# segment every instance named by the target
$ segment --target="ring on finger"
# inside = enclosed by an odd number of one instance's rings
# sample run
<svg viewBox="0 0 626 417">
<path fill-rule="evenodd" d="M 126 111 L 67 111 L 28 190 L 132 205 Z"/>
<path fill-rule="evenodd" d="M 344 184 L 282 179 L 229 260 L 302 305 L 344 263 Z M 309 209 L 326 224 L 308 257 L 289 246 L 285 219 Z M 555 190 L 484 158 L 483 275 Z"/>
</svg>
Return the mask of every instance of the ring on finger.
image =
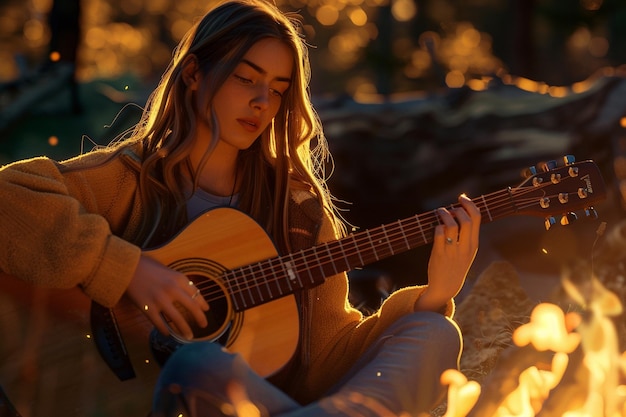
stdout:
<svg viewBox="0 0 626 417">
<path fill-rule="evenodd" d="M 194 299 L 199 295 L 200 295 L 200 291 L 198 288 L 191 298 Z"/>
<path fill-rule="evenodd" d="M 445 237 L 447 238 L 445 240 L 446 244 L 451 244 L 453 243 L 453 239 L 449 237 Z"/>
</svg>

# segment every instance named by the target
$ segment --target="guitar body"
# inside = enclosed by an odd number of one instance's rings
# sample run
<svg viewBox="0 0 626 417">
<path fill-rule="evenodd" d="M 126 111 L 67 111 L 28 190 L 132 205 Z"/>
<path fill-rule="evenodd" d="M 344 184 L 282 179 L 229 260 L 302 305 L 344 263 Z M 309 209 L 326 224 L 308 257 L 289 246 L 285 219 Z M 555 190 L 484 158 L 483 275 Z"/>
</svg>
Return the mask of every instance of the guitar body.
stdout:
<svg viewBox="0 0 626 417">
<path fill-rule="evenodd" d="M 226 294 L 230 294 L 230 288 L 223 288 L 227 285 L 221 281 L 221 275 L 228 270 L 277 256 L 276 250 L 271 240 L 260 226 L 248 216 L 234 209 L 228 208 L 219 208 L 206 212 L 197 218 L 178 235 L 164 246 L 145 252 L 145 254 L 172 268 L 183 272 L 192 279 L 213 308 L 213 303 L 208 293 L 214 293 L 220 289 Z M 235 313 L 232 304 L 227 296 L 223 313 L 214 318 L 216 331 L 209 338 L 219 338 L 223 330 L 227 333 L 223 344 L 231 351 L 242 355 L 246 361 L 260 376 L 267 377 L 279 370 L 292 356 L 296 349 L 299 337 L 299 315 L 294 296 L 290 295 Z M 228 325 L 229 329 L 224 329 L 222 325 Z M 218 290 L 212 291 L 211 286 Z"/>
<path fill-rule="evenodd" d="M 154 328 L 151 323 L 128 299 L 122 299 L 113 310 L 119 331 L 133 366 L 135 377 L 121 381 L 102 359 L 94 343 L 90 317 L 91 301 L 79 290 L 54 290 L 35 287 L 3 273 L 0 277 L 0 326 L 3 336 L 0 340 L 0 386 L 22 417 L 50 417 L 95 416 L 136 417 L 148 414 L 159 367 L 152 353 L 150 338 Z M 220 208 L 208 212 L 196 219 L 178 235 L 164 246 L 145 252 L 150 257 L 184 272 L 199 286 L 216 285 L 221 289 L 220 274 L 226 270 L 276 256 L 274 245 L 261 227 L 248 217 L 234 209 Z M 269 376 L 281 368 L 292 356 L 297 346 L 299 335 L 299 318 L 294 296 L 288 296 L 236 313 L 228 301 L 219 318 L 228 322 L 215 324 L 216 335 L 229 351 L 240 354 L 262 376 Z"/>
</svg>

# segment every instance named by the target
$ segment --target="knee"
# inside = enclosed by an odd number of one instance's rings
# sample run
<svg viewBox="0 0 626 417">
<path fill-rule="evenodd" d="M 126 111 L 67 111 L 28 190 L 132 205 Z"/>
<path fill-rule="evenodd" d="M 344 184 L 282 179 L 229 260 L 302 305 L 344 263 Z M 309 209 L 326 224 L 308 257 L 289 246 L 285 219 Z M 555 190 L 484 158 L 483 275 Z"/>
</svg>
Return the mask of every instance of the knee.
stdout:
<svg viewBox="0 0 626 417">
<path fill-rule="evenodd" d="M 425 316 L 423 320 L 431 327 L 433 333 L 438 337 L 446 340 L 450 342 L 458 341 L 459 345 L 461 340 L 461 334 L 460 329 L 454 321 L 448 317 L 434 312 L 424 312 L 423 315 Z"/>
<path fill-rule="evenodd" d="M 220 380 L 221 376 L 228 378 L 232 373 L 236 356 L 228 352 L 220 345 L 216 343 L 204 342 L 199 342 L 184 345 L 174 352 L 165 364 L 160 374 L 158 384 L 162 386 L 176 385 L 184 387 L 202 385 L 207 382 L 198 380 L 210 375 L 209 380 L 216 382 Z"/>
<path fill-rule="evenodd" d="M 441 314 L 433 312 L 414 312 L 403 317 L 396 322 L 397 330 L 397 335 L 405 334 L 409 337 L 418 339 L 421 343 L 425 343 L 438 350 L 445 349 L 449 349 L 454 352 L 460 351 L 462 344 L 462 338 L 460 330 L 457 324 L 449 318 Z"/>
<path fill-rule="evenodd" d="M 233 377 L 233 374 L 242 361 L 238 356 L 227 352 L 220 344 L 207 342 L 197 342 L 181 346 L 167 361 L 162 369 L 154 389 L 153 406 L 154 416 L 163 417 L 186 415 L 196 415 L 188 407 L 192 404 L 203 407 L 203 415 L 210 416 L 222 416 L 221 407 L 227 400 L 226 389 Z"/>
</svg>

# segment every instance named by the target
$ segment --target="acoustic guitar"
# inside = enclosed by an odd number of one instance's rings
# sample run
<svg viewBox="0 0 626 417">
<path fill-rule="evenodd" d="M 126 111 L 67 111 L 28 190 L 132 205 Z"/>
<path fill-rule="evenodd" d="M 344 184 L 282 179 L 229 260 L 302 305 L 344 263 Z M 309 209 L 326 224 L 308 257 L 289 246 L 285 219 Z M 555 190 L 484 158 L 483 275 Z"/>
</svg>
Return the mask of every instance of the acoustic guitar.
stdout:
<svg viewBox="0 0 626 417">
<path fill-rule="evenodd" d="M 279 370 L 292 356 L 297 346 L 299 335 L 298 314 L 294 292 L 319 285 L 328 277 L 431 243 L 434 229 L 440 223 L 435 210 L 348 235 L 344 238 L 285 255 L 278 254 L 271 240 L 260 226 L 248 216 L 232 208 L 217 208 L 203 213 L 166 244 L 144 252 L 163 264 L 184 273 L 194 282 L 210 305 L 208 327 L 194 329 L 194 340 L 208 340 L 223 344 L 230 351 L 241 354 L 250 366 L 262 376 L 269 376 Z M 38 288 L 5 274 L 0 277 L 0 388 L 0 416 L 18 412 L 25 417 L 142 416 L 147 414 L 160 365 L 169 350 L 178 344 L 189 342 L 172 330 L 175 336 L 168 338 L 159 335 L 142 312 L 125 298 L 113 309 L 108 309 L 90 301 L 80 290 L 61 290 Z M 532 172 L 522 184 L 472 199 L 480 209 L 483 223 L 515 215 L 531 215 L 545 218 L 547 227 L 559 222 L 567 223 L 574 211 L 583 210 L 587 216 L 597 216 L 592 205 L 605 198 L 605 186 L 597 166 L 591 161 L 574 162 L 568 158 L 563 166 L 547 166 L 544 172 Z M 564 214 L 561 221 L 553 217 Z"/>
</svg>

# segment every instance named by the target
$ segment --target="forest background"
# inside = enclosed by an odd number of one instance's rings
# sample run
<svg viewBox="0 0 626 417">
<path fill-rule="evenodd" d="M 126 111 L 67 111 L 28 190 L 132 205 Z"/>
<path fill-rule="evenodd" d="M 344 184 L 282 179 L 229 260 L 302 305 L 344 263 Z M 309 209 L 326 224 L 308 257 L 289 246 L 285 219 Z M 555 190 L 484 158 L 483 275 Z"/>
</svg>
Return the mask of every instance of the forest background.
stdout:
<svg viewBox="0 0 626 417">
<path fill-rule="evenodd" d="M 554 95 L 566 94 L 555 87 L 569 86 L 587 79 L 604 67 L 616 67 L 626 62 L 626 0 L 276 0 L 284 11 L 298 11 L 303 17 L 304 29 L 310 48 L 313 75 L 311 89 L 313 97 L 348 96 L 362 102 L 392 96 L 439 92 L 464 88 L 483 90 L 495 82 L 511 82 L 511 76 L 531 81 L 520 87 Z M 0 81 L 3 85 L 0 109 L 5 110 L 15 101 L 8 87 L 20 80 L 31 79 L 51 60 L 74 63 L 77 82 L 81 84 L 81 104 L 86 106 L 98 99 L 92 89 L 114 102 L 140 101 L 155 83 L 169 60 L 172 48 L 192 23 L 216 2 L 209 0 L 0 0 Z M 12 119 L 5 127 L 4 142 L 24 142 L 27 150 L 4 149 L 5 159 L 18 158 L 40 150 L 57 156 L 77 150 L 71 145 L 82 134 L 98 137 L 98 129 L 112 120 L 118 110 L 111 106 L 107 112 L 99 105 L 99 119 L 83 118 L 67 138 L 59 128 L 52 129 L 42 120 L 43 132 L 58 139 L 49 148 L 48 135 L 40 142 L 30 137 L 30 132 L 20 132 L 21 139 L 9 140 L 6 128 L 15 126 Z M 18 116 L 48 112 L 45 100 L 38 100 Z M 64 109 L 60 100 L 67 90 L 59 89 L 53 93 L 55 120 Z"/>
</svg>

